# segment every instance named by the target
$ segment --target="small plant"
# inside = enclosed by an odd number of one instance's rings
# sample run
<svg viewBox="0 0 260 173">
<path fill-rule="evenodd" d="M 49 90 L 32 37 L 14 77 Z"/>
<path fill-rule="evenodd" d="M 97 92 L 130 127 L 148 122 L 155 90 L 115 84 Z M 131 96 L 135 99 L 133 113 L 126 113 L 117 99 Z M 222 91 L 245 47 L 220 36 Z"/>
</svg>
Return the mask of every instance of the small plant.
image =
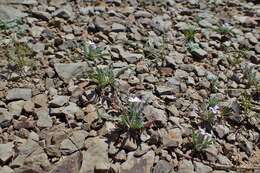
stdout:
<svg viewBox="0 0 260 173">
<path fill-rule="evenodd" d="M 192 41 L 191 41 L 186 44 L 188 49 L 190 52 L 194 52 L 195 50 L 200 48 L 199 44 Z"/>
<path fill-rule="evenodd" d="M 33 53 L 31 49 L 24 43 L 16 42 L 14 42 L 13 45 L 8 46 L 7 49 L 7 56 L 15 65 L 16 69 L 17 69 L 21 72 L 23 72 L 25 67 L 27 66 L 29 67 L 33 65 L 33 61 L 29 58 L 33 56 Z"/>
<path fill-rule="evenodd" d="M 218 91 L 219 87 L 219 83 L 218 79 L 210 79 L 211 88 L 211 92 L 214 93 L 216 93 Z"/>
<path fill-rule="evenodd" d="M 215 29 L 216 32 L 224 36 L 232 36 L 233 34 L 232 27 L 227 23 L 224 24 L 217 27 L 219 28 Z"/>
<path fill-rule="evenodd" d="M 246 115 L 247 113 L 247 116 L 252 109 L 253 105 L 251 102 L 250 96 L 246 94 L 243 94 L 242 97 L 241 102 L 241 106 L 243 109 Z"/>
<path fill-rule="evenodd" d="M 5 30 L 5 31 L 12 28 L 16 27 L 22 24 L 21 20 L 19 19 L 13 19 L 15 20 L 6 21 L 0 20 L 0 30 Z"/>
<path fill-rule="evenodd" d="M 221 113 L 220 113 L 222 118 L 223 118 L 227 116 L 231 115 L 232 111 L 231 108 L 230 108 L 226 106 L 225 106 L 221 109 Z"/>
<path fill-rule="evenodd" d="M 166 36 L 162 36 L 161 41 L 160 39 L 159 44 L 154 41 L 149 39 L 145 42 L 143 47 L 140 46 L 134 43 L 128 41 L 124 42 L 125 45 L 135 50 L 138 50 L 138 53 L 143 53 L 146 58 L 152 59 L 156 59 L 161 58 L 159 59 L 164 59 L 167 53 L 167 41 L 165 37 Z"/>
<path fill-rule="evenodd" d="M 243 71 L 244 73 L 244 75 L 247 80 L 247 86 L 249 87 L 253 86 L 256 88 L 254 89 L 259 89 L 260 82 L 256 77 L 256 71 L 253 70 L 255 69 L 251 66 L 252 67 L 246 66 Z"/>
<path fill-rule="evenodd" d="M 92 60 L 94 60 L 100 57 L 102 57 L 108 54 L 103 53 L 103 49 L 100 48 L 96 46 L 97 45 L 93 42 L 89 41 L 88 43 L 84 42 L 82 45 L 82 49 L 84 54 L 85 59 Z"/>
<path fill-rule="evenodd" d="M 212 125 L 213 123 L 216 119 L 216 118 L 220 113 L 220 107 L 218 106 L 219 100 L 215 98 L 210 98 L 207 103 L 204 104 L 203 109 L 203 118 L 204 122 L 205 122 Z"/>
<path fill-rule="evenodd" d="M 97 83 L 100 88 L 104 88 L 109 85 L 113 86 L 114 84 L 115 79 L 114 76 L 113 71 L 109 68 L 99 68 L 97 67 L 94 72 L 94 73 L 90 75 L 90 78 L 96 83 Z"/>
<path fill-rule="evenodd" d="M 207 106 L 208 104 L 208 109 L 211 110 L 215 110 L 213 111 L 215 114 L 216 110 L 218 110 L 219 109 L 218 104 L 219 104 L 219 100 L 217 98 L 213 97 L 214 98 L 210 98 L 208 101 Z"/>
<path fill-rule="evenodd" d="M 144 107 L 144 102 L 140 99 L 136 97 L 134 98 L 130 98 L 129 101 L 128 105 L 127 110 L 126 109 L 121 117 L 120 124 L 127 128 L 127 129 L 132 130 L 139 130 L 143 128 L 144 126 L 144 122 L 142 115 L 142 111 Z"/>
<path fill-rule="evenodd" d="M 193 152 L 196 153 L 202 152 L 202 151 L 206 149 L 211 145 L 213 144 L 212 136 L 213 135 L 208 133 L 203 129 L 199 128 L 199 131 L 197 133 L 193 131 L 192 136 L 192 140 Z"/>
<path fill-rule="evenodd" d="M 196 29 L 195 28 L 191 26 L 191 27 L 188 28 L 183 31 L 185 38 L 187 42 L 191 42 L 192 41 L 193 42 L 195 37 L 196 31 Z"/>
</svg>

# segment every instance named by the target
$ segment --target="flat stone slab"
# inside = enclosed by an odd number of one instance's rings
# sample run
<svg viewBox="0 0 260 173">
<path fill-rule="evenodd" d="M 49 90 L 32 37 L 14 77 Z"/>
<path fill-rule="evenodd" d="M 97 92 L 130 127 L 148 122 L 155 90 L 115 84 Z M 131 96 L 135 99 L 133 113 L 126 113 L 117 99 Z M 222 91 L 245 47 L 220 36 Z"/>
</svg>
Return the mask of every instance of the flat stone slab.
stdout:
<svg viewBox="0 0 260 173">
<path fill-rule="evenodd" d="M 8 101 L 17 100 L 27 100 L 31 99 L 32 95 L 32 90 L 27 88 L 15 88 L 8 90 L 6 98 Z"/>
<path fill-rule="evenodd" d="M 68 64 L 62 63 L 58 63 L 54 64 L 54 66 L 55 70 L 58 75 L 64 82 L 68 82 L 74 77 L 76 77 L 82 74 L 87 71 L 88 68 L 87 63 L 83 62 L 79 62 L 81 63 L 72 63 Z"/>
</svg>

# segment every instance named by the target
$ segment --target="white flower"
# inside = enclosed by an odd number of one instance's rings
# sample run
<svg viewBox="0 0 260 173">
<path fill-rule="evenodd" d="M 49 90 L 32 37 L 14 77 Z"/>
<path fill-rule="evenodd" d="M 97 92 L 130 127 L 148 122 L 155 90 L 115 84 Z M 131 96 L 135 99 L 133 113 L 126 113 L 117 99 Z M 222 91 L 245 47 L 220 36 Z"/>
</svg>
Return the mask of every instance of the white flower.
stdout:
<svg viewBox="0 0 260 173">
<path fill-rule="evenodd" d="M 212 107 L 209 107 L 209 111 L 210 111 L 215 114 L 221 113 L 220 112 L 219 108 L 220 109 L 221 108 L 217 105 L 216 105 Z"/>
<path fill-rule="evenodd" d="M 208 132 L 207 134 L 206 130 L 199 127 L 199 133 L 203 136 L 205 137 L 203 138 L 212 138 L 213 134 L 212 130 L 210 135 Z"/>
<path fill-rule="evenodd" d="M 225 28 L 230 29 L 232 29 L 232 26 L 228 23 L 224 23 L 222 26 Z"/>
<path fill-rule="evenodd" d="M 88 41 L 88 45 L 93 49 L 96 49 L 96 44 L 94 42 L 90 41 Z"/>
<path fill-rule="evenodd" d="M 144 102 L 142 100 L 137 97 L 131 97 L 127 100 L 130 102 L 135 103 L 139 103 Z"/>
</svg>

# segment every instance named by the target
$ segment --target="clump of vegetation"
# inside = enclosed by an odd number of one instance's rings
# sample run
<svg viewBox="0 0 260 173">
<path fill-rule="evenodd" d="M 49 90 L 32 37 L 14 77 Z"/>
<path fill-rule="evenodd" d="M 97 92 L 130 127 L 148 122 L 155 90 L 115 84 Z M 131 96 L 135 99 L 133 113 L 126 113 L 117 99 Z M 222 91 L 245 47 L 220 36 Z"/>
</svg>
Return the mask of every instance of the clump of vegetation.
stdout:
<svg viewBox="0 0 260 173">
<path fill-rule="evenodd" d="M 135 50 L 139 53 L 145 54 L 144 55 L 145 57 L 151 59 L 164 59 L 167 54 L 167 49 L 168 49 L 167 45 L 167 41 L 165 37 L 166 36 L 162 36 L 162 38 L 157 42 L 151 39 L 147 39 L 143 47 L 135 43 L 128 41 L 124 42 L 125 45 L 129 48 L 131 48 Z"/>
<path fill-rule="evenodd" d="M 249 95 L 247 94 L 243 94 L 241 99 L 241 103 L 240 104 L 245 114 L 248 115 L 252 109 L 253 105 L 251 102 L 251 99 Z"/>
<path fill-rule="evenodd" d="M 144 102 L 140 99 L 136 97 L 134 98 L 130 98 L 129 101 L 127 109 L 124 111 L 120 118 L 121 118 L 120 123 L 121 125 L 129 130 L 139 130 L 143 128 L 144 126 L 144 121 L 142 115 L 142 111 L 144 107 Z"/>
<path fill-rule="evenodd" d="M 215 30 L 216 32 L 224 36 L 232 36 L 233 34 L 232 27 L 228 24 L 222 24 L 224 25 L 219 25 Z"/>
<path fill-rule="evenodd" d="M 19 19 L 16 19 L 8 21 L 4 21 L 0 19 L 0 30 L 4 30 L 5 31 L 12 28 L 20 26 L 22 23 L 23 22 Z"/>
<path fill-rule="evenodd" d="M 253 66 L 245 66 L 244 70 L 243 68 L 244 75 L 247 80 L 247 86 L 250 87 L 255 87 L 256 89 L 259 88 L 260 82 L 256 77 L 256 71 L 255 71 Z"/>
<path fill-rule="evenodd" d="M 243 49 L 228 51 L 227 52 L 228 57 L 227 59 L 232 66 L 234 66 L 241 63 L 243 60 L 244 59 L 245 59 L 248 52 L 248 49 L 244 48 Z"/>
<path fill-rule="evenodd" d="M 195 35 L 196 33 L 196 29 L 192 26 L 190 26 L 190 27 L 184 30 L 183 33 L 187 42 L 194 42 Z"/>
<path fill-rule="evenodd" d="M 196 49 L 200 49 L 200 48 L 199 44 L 192 41 L 191 41 L 186 44 L 188 49 L 190 52 L 194 52 Z"/>
<path fill-rule="evenodd" d="M 115 80 L 113 72 L 110 68 L 101 68 L 97 67 L 94 71 L 90 76 L 90 77 L 100 88 L 104 88 L 109 85 L 112 86 L 114 85 Z"/>
<path fill-rule="evenodd" d="M 224 106 L 221 110 L 221 117 L 224 118 L 227 116 L 231 115 L 232 111 L 230 107 L 226 106 Z"/>
<path fill-rule="evenodd" d="M 203 150 L 207 149 L 209 146 L 213 144 L 212 136 L 213 135 L 208 133 L 203 129 L 199 129 L 198 133 L 193 131 L 192 136 L 192 148 L 194 153 L 198 153 L 203 152 Z"/>
<path fill-rule="evenodd" d="M 7 46 L 7 57 L 15 64 L 15 68 L 18 69 L 19 72 L 24 72 L 24 68 L 27 67 L 32 67 L 34 63 L 30 58 L 34 56 L 34 55 L 33 51 L 29 48 L 27 44 L 18 42 L 15 42 L 11 45 Z"/>
<path fill-rule="evenodd" d="M 101 57 L 108 55 L 102 52 L 105 51 L 101 48 L 96 46 L 97 45 L 93 42 L 89 41 L 88 43 L 84 42 L 83 41 L 82 48 L 85 59 L 90 60 L 94 60 Z"/>
<path fill-rule="evenodd" d="M 215 98 L 211 98 L 204 104 L 203 109 L 203 121 L 209 125 L 212 125 L 213 123 L 216 119 L 216 118 L 220 113 L 220 108 L 218 104 L 219 104 L 219 100 Z"/>
<path fill-rule="evenodd" d="M 149 40 L 148 39 L 143 48 L 143 52 L 145 56 L 146 57 L 151 59 L 152 58 L 157 58 L 164 59 L 166 55 L 167 46 L 165 37 L 163 36 L 159 45 L 161 46 L 157 47 L 156 48 L 155 43 L 154 43 Z"/>
<path fill-rule="evenodd" d="M 219 87 L 219 83 L 218 79 L 210 79 L 211 88 L 211 92 L 214 93 L 216 93 L 218 91 Z"/>
</svg>

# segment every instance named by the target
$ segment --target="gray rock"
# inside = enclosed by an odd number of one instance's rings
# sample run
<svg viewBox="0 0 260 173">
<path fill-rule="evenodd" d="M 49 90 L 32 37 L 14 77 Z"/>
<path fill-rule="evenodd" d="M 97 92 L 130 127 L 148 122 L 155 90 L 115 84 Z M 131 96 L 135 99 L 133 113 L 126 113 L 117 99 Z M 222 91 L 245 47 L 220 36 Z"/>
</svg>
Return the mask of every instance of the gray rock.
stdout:
<svg viewBox="0 0 260 173">
<path fill-rule="evenodd" d="M 258 41 L 256 37 L 250 32 L 248 33 L 246 33 L 245 36 L 249 41 L 250 43 L 254 45 L 258 43 Z"/>
<path fill-rule="evenodd" d="M 225 165 L 232 165 L 232 162 L 225 156 L 221 154 L 218 154 L 217 158 L 220 164 Z"/>
<path fill-rule="evenodd" d="M 176 66 L 176 62 L 175 57 L 170 56 L 166 56 L 165 58 L 167 65 L 173 68 L 177 67 Z"/>
<path fill-rule="evenodd" d="M 106 172 L 109 170 L 110 166 L 109 160 L 108 157 L 108 145 L 104 139 L 98 137 L 94 138 L 88 138 L 85 145 L 87 149 L 87 151 L 83 151 L 83 159 L 82 166 L 79 172 L 80 173 L 90 173 L 95 171 L 100 172 Z"/>
<path fill-rule="evenodd" d="M 16 4 L 17 6 L 17 4 L 26 5 L 36 5 L 39 3 L 35 0 L 10 0 L 7 2 L 4 3 L 12 4 Z M 0 0 L 0 4 L 3 3 L 5 2 L 1 2 L 5 0 Z"/>
<path fill-rule="evenodd" d="M 179 164 L 179 169 L 178 173 L 196 173 L 194 171 L 194 167 L 191 161 L 185 159 L 183 160 L 179 163 L 180 165 Z"/>
<path fill-rule="evenodd" d="M 181 88 L 180 87 L 180 81 L 175 77 L 173 77 L 169 79 L 166 84 L 168 85 L 166 86 L 172 87 L 173 92 L 175 93 L 179 93 Z"/>
<path fill-rule="evenodd" d="M 257 44 L 256 44 L 254 48 L 256 52 L 256 53 L 260 54 L 260 43 L 259 43 Z"/>
<path fill-rule="evenodd" d="M 187 84 L 190 85 L 195 85 L 195 82 L 193 77 L 189 76 L 188 77 Z"/>
<path fill-rule="evenodd" d="M 213 169 L 210 167 L 200 162 L 196 162 L 195 160 L 194 165 L 195 171 L 198 173 L 208 173 L 212 172 Z"/>
<path fill-rule="evenodd" d="M 199 23 L 200 26 L 206 28 L 212 28 L 212 25 L 208 20 L 204 19 L 205 20 L 200 20 Z"/>
<path fill-rule="evenodd" d="M 137 145 L 137 144 L 134 140 L 127 138 L 125 143 L 123 147 L 126 151 L 132 151 L 136 150 L 138 146 Z"/>
<path fill-rule="evenodd" d="M 239 144 L 240 148 L 244 151 L 245 151 L 247 155 L 251 156 L 251 155 L 253 151 L 253 143 L 244 138 Z"/>
<path fill-rule="evenodd" d="M 0 19 L 4 21 L 9 21 L 17 19 L 24 17 L 28 16 L 27 15 L 26 13 L 21 12 L 21 11 L 10 6 L 2 5 L 0 5 Z"/>
<path fill-rule="evenodd" d="M 112 32 L 125 32 L 126 31 L 126 27 L 123 25 L 119 23 L 113 23 L 111 29 Z"/>
<path fill-rule="evenodd" d="M 23 110 L 24 111 L 27 113 L 33 113 L 34 109 L 34 105 L 35 106 L 33 102 L 29 100 L 27 101 L 26 101 L 24 105 Z"/>
<path fill-rule="evenodd" d="M 72 102 L 69 102 L 69 105 L 64 108 L 63 113 L 67 115 L 69 119 L 70 118 L 74 119 L 76 113 L 80 113 L 81 111 L 80 107 L 76 106 L 78 105 Z M 84 115 L 84 112 L 83 113 Z"/>
<path fill-rule="evenodd" d="M 42 109 L 39 110 L 38 111 L 37 109 L 36 114 L 38 118 L 37 122 L 37 126 L 41 128 L 48 128 L 52 127 L 53 122 L 52 121 L 51 117 L 49 115 L 48 110 Z"/>
<path fill-rule="evenodd" d="M 141 143 L 141 144 L 137 149 L 134 154 L 135 157 L 140 157 L 147 153 L 151 148 L 148 144 L 144 143 Z M 148 139 L 150 138 L 145 137 Z"/>
<path fill-rule="evenodd" d="M 4 163 L 11 159 L 14 153 L 13 154 L 13 150 L 14 144 L 10 142 L 5 144 L 0 144 L 0 161 Z"/>
<path fill-rule="evenodd" d="M 79 152 L 77 152 L 69 156 L 64 159 L 62 159 L 56 164 L 58 165 L 54 167 L 50 172 L 51 173 L 56 173 L 60 172 L 65 171 L 65 172 L 70 171 L 70 173 L 78 173 L 80 169 L 81 165 L 82 158 L 82 154 Z"/>
<path fill-rule="evenodd" d="M 188 0 L 188 2 L 192 5 L 198 5 L 199 3 L 199 1 L 197 0 Z"/>
<path fill-rule="evenodd" d="M 62 18 L 66 20 L 70 19 L 74 19 L 75 17 L 75 13 L 74 15 L 73 10 L 71 6 L 72 5 L 67 5 L 65 6 L 64 6 L 60 8 L 54 12 L 53 13 L 52 15 L 58 17 Z"/>
<path fill-rule="evenodd" d="M 121 50 L 120 53 L 121 57 L 127 61 L 127 62 L 132 64 L 137 62 L 140 61 L 143 57 L 143 55 L 141 54 L 133 53 L 125 51 L 122 52 Z"/>
<path fill-rule="evenodd" d="M 215 162 L 217 160 L 217 156 L 219 153 L 219 152 L 215 145 L 210 145 L 209 147 L 205 149 L 206 155 L 208 161 Z"/>
<path fill-rule="evenodd" d="M 197 66 L 195 66 L 195 74 L 196 72 L 197 76 L 202 77 L 206 75 L 206 71 L 203 67 Z"/>
<path fill-rule="evenodd" d="M 100 31 L 106 31 L 110 30 L 110 28 L 106 23 L 106 22 L 103 18 L 99 17 L 96 17 L 94 20 L 94 24 L 96 29 Z"/>
<path fill-rule="evenodd" d="M 37 107 L 47 107 L 48 98 L 47 95 L 43 94 L 41 94 L 34 96 L 32 99 L 32 100 L 36 106 Z"/>
<path fill-rule="evenodd" d="M 229 128 L 223 125 L 216 125 L 214 128 L 214 129 L 217 133 L 219 137 L 219 138 L 223 138 L 225 136 L 229 133 Z"/>
<path fill-rule="evenodd" d="M 153 151 L 149 151 L 148 153 L 139 158 L 135 158 L 133 153 L 128 153 L 128 158 L 120 167 L 120 173 L 150 173 L 154 162 L 155 154 Z"/>
<path fill-rule="evenodd" d="M 142 17 L 147 18 L 153 17 L 152 16 L 152 14 L 146 11 L 143 11 L 139 10 L 134 13 L 134 14 L 136 18 Z"/>
<path fill-rule="evenodd" d="M 50 0 L 49 3 L 49 5 L 58 7 L 66 3 L 68 1 L 66 0 Z"/>
<path fill-rule="evenodd" d="M 24 143 L 18 146 L 17 150 L 18 152 L 18 156 L 14 159 L 10 165 L 12 167 L 20 167 L 24 165 L 25 160 L 28 156 L 29 155 L 31 156 L 33 152 L 38 150 L 38 152 L 41 148 L 38 143 L 39 142 L 36 142 L 32 140 L 27 140 L 26 143 Z"/>
<path fill-rule="evenodd" d="M 34 26 L 30 28 L 30 32 L 33 37 L 40 37 L 42 32 L 46 29 L 43 27 L 38 26 Z"/>
<path fill-rule="evenodd" d="M 32 97 L 32 93 L 31 89 L 23 88 L 15 88 L 8 90 L 6 98 L 8 101 L 17 100 L 28 100 Z"/>
<path fill-rule="evenodd" d="M 179 69 L 177 69 L 174 74 L 174 75 L 177 79 L 186 78 L 189 76 L 189 72 L 188 74 L 186 71 Z"/>
<path fill-rule="evenodd" d="M 173 89 L 172 88 L 167 86 L 163 86 L 159 85 L 160 86 L 156 86 L 156 90 L 159 95 L 168 95 L 173 94 Z"/>
<path fill-rule="evenodd" d="M 7 106 L 9 111 L 9 112 L 11 115 L 15 115 L 20 116 L 20 115 L 25 104 L 25 101 L 21 100 L 17 101 L 10 102 Z"/>
<path fill-rule="evenodd" d="M 38 148 L 40 149 L 33 151 L 34 152 L 30 153 L 30 157 L 29 157 L 25 155 L 24 154 L 25 158 L 24 161 L 24 165 L 27 165 L 33 163 L 33 165 L 40 167 L 48 168 L 50 166 L 50 162 L 49 162 L 47 154 L 46 154 L 42 148 Z M 30 167 L 29 169 L 31 169 Z M 33 170 L 32 172 L 34 172 Z"/>
<path fill-rule="evenodd" d="M 8 109 L 2 108 L 0 108 L 0 127 L 4 128 L 5 127 L 9 126 L 11 121 L 13 117 L 12 116 L 7 110 Z"/>
<path fill-rule="evenodd" d="M 193 49 L 191 52 L 193 56 L 194 55 L 196 58 L 203 59 L 201 58 L 206 58 L 208 53 L 204 50 L 200 48 L 195 48 L 197 49 Z"/>
<path fill-rule="evenodd" d="M 116 161 L 120 161 L 121 162 L 126 161 L 127 157 L 126 152 L 123 150 L 122 150 L 118 152 L 114 158 Z"/>
<path fill-rule="evenodd" d="M 164 32 L 168 31 L 172 25 L 172 22 L 169 20 L 164 20 L 163 16 L 157 16 L 152 19 L 152 24 L 151 22 L 152 27 L 153 27 L 159 31 Z"/>
<path fill-rule="evenodd" d="M 58 63 L 54 64 L 55 71 L 56 71 L 58 75 L 64 82 L 68 82 L 74 77 L 76 77 L 87 71 L 86 70 L 88 69 L 87 64 L 88 63 L 82 62 L 80 63 L 69 63 L 71 64 Z"/>
<path fill-rule="evenodd" d="M 178 128 L 173 128 L 175 129 L 171 129 L 167 131 L 163 130 L 161 131 L 162 137 L 162 142 L 164 146 L 169 148 L 173 147 L 177 147 L 181 145 L 182 143 L 182 131 Z"/>
<path fill-rule="evenodd" d="M 51 18 L 52 17 L 50 13 L 43 11 L 32 10 L 32 15 L 36 18 L 41 19 L 47 21 L 49 21 Z"/>
<path fill-rule="evenodd" d="M 152 173 L 171 173 L 172 170 L 173 172 L 173 165 L 172 165 L 168 162 L 164 160 L 161 160 L 158 162 L 157 163 L 153 169 Z"/>
<path fill-rule="evenodd" d="M 4 167 L 0 167 L 0 173 L 14 173 L 14 170 L 7 166 L 2 166 Z"/>
<path fill-rule="evenodd" d="M 74 131 L 70 137 L 68 138 L 70 139 L 66 139 L 62 141 L 60 147 L 61 153 L 65 155 L 70 154 L 83 148 L 85 139 L 88 135 L 88 133 L 87 132 L 83 130 L 78 130 L 80 131 Z"/>
<path fill-rule="evenodd" d="M 55 96 L 54 99 L 49 102 L 49 106 L 52 107 L 61 107 L 67 103 L 68 103 L 69 99 L 69 96 Z"/>
<path fill-rule="evenodd" d="M 160 109 L 154 108 L 153 106 L 149 105 L 145 107 L 143 111 L 143 112 L 145 116 L 148 120 L 148 121 L 152 121 L 150 122 L 154 121 L 158 122 L 164 125 L 166 125 L 167 121 L 167 116 L 165 111 Z"/>
<path fill-rule="evenodd" d="M 179 116 L 179 112 L 177 108 L 173 103 L 172 105 L 168 106 L 167 109 L 171 114 L 171 115 L 175 116 Z"/>
</svg>

